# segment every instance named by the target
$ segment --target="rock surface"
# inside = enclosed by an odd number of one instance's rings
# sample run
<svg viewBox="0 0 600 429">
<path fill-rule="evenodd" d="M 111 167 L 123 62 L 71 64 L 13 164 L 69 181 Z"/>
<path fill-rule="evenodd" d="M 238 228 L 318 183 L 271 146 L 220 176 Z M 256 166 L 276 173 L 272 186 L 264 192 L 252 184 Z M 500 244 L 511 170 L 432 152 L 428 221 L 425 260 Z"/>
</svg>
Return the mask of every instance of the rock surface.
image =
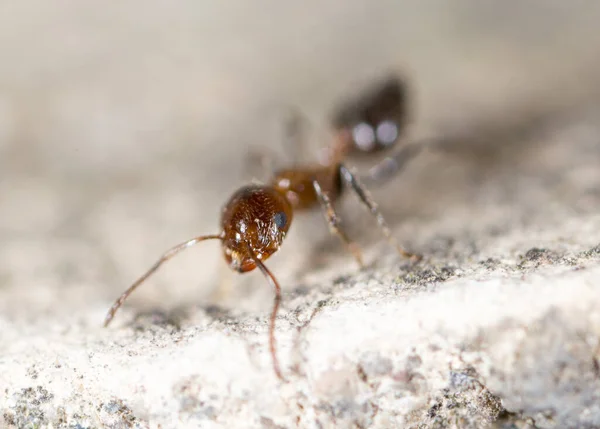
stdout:
<svg viewBox="0 0 600 429">
<path fill-rule="evenodd" d="M 549 1 L 515 10 L 468 1 L 417 6 L 353 1 L 326 7 L 321 1 L 286 7 L 264 1 L 265 11 L 236 2 L 216 6 L 181 4 L 167 9 L 159 2 L 58 8 L 33 0 L 31 11 L 15 1 L 0 18 L 0 47 L 4 64 L 0 75 L 0 201 L 0 426 L 23 428 L 236 427 L 600 428 L 600 113 L 596 25 L 600 11 Z M 194 235 L 215 232 L 221 204 L 242 180 L 248 146 L 278 152 L 278 113 L 286 103 L 300 106 L 316 126 L 309 133 L 316 146 L 326 138 L 326 114 L 346 90 L 389 68 L 407 74 L 414 89 L 414 118 L 408 136 L 445 135 L 447 150 L 420 155 L 396 180 L 372 191 L 400 240 L 426 257 L 416 265 L 402 259 L 380 240 L 372 220 L 350 194 L 341 210 L 352 234 L 363 246 L 369 266 L 361 271 L 328 231 L 319 213 L 298 216 L 283 248 L 268 264 L 284 286 L 284 300 L 277 324 L 278 351 L 288 383 L 278 382 L 272 370 L 266 334 L 272 295 L 260 273 L 232 277 L 224 274 L 217 244 L 205 244 L 176 259 L 131 298 L 108 330 L 100 324 L 113 299 L 167 247 Z M 377 161 L 356 159 L 360 168 Z"/>
</svg>

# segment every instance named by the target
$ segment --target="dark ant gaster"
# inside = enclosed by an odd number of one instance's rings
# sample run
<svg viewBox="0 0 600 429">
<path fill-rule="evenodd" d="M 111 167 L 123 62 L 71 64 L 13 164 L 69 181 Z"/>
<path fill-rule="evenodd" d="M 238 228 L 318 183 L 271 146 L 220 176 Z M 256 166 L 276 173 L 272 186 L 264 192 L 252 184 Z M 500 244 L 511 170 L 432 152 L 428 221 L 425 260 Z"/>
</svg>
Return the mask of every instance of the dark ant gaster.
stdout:
<svg viewBox="0 0 600 429">
<path fill-rule="evenodd" d="M 258 267 L 275 291 L 269 326 L 269 344 L 273 367 L 278 378 L 283 379 L 276 351 L 275 323 L 281 300 L 281 288 L 273 273 L 268 269 L 264 262 L 279 249 L 291 225 L 294 211 L 308 209 L 320 205 L 332 232 L 338 236 L 351 252 L 361 268 L 363 261 L 360 249 L 343 231 L 334 203 L 341 195 L 345 185 L 351 188 L 375 218 L 384 236 L 402 256 L 416 260 L 417 256 L 404 250 L 396 241 L 377 206 L 357 177 L 342 161 L 351 151 L 372 152 L 392 145 L 397 139 L 404 120 L 404 87 L 399 80 L 392 78 L 370 89 L 361 97 L 346 105 L 334 119 L 333 124 L 338 137 L 330 148 L 328 160 L 322 165 L 284 169 L 274 174 L 269 184 L 255 184 L 244 186 L 237 190 L 225 205 L 222 212 L 220 233 L 195 237 L 170 249 L 143 275 L 120 296 L 109 310 L 103 325 L 108 325 L 129 295 L 164 263 L 180 252 L 202 241 L 215 239 L 221 241 L 225 260 L 231 269 L 240 273 L 249 272 Z"/>
<path fill-rule="evenodd" d="M 392 76 L 384 80 L 380 81 L 357 96 L 346 101 L 334 114 L 331 121 L 334 132 L 334 143 L 325 149 L 323 164 L 329 164 L 342 161 L 348 154 L 359 153 L 373 153 L 382 151 L 391 147 L 396 143 L 407 121 L 407 89 L 403 81 L 394 76 Z"/>
</svg>

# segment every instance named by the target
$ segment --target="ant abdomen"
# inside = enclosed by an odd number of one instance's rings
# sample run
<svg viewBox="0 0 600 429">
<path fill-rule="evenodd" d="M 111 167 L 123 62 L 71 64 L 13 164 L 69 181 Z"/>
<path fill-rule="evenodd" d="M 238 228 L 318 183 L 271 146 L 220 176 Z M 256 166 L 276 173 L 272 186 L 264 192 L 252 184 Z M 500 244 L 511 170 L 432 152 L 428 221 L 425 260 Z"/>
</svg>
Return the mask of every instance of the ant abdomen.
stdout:
<svg viewBox="0 0 600 429">
<path fill-rule="evenodd" d="M 346 102 L 333 118 L 333 127 L 339 135 L 338 137 L 344 141 L 348 151 L 373 152 L 389 148 L 395 144 L 404 128 L 407 114 L 406 109 L 407 88 L 404 82 L 397 77 L 393 76 L 379 82 L 365 91 L 357 98 Z"/>
<path fill-rule="evenodd" d="M 223 248 L 225 259 L 232 269 L 239 272 L 247 272 L 256 268 L 256 259 L 264 261 L 278 250 L 291 224 L 293 216 L 292 207 L 284 195 L 272 187 L 263 185 L 249 185 L 241 188 L 235 192 L 224 207 L 221 221 L 223 240 Z"/>
</svg>

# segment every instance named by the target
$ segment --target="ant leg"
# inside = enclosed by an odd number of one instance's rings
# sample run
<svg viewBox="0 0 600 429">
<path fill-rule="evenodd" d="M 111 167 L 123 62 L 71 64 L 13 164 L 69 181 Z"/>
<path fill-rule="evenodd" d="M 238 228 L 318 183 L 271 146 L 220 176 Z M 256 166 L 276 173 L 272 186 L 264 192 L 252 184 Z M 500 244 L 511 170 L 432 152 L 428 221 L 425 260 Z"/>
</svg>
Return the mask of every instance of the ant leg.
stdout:
<svg viewBox="0 0 600 429">
<path fill-rule="evenodd" d="M 104 327 L 106 327 L 113 319 L 117 311 L 136 288 L 141 284 L 155 272 L 156 272 L 161 265 L 182 251 L 202 241 L 210 239 L 216 239 L 223 240 L 222 234 L 219 235 L 209 235 L 196 237 L 178 245 L 165 252 L 157 262 L 143 275 L 122 294 L 115 302 L 109 310 L 104 321 Z"/>
<path fill-rule="evenodd" d="M 291 165 L 301 165 L 310 161 L 309 155 L 310 151 L 308 144 L 307 134 L 308 130 L 308 124 L 306 116 L 301 112 L 299 108 L 293 107 L 288 107 L 283 121 L 282 139 L 284 143 L 283 147 L 285 151 L 289 156 Z"/>
<path fill-rule="evenodd" d="M 275 166 L 277 162 L 276 158 L 273 153 L 269 152 L 265 148 L 255 147 L 251 147 L 246 154 L 243 174 L 244 178 L 253 181 L 258 182 L 267 181 L 275 171 Z"/>
<path fill-rule="evenodd" d="M 360 181 L 369 185 L 380 185 L 385 183 L 403 170 L 410 161 L 424 150 L 431 150 L 442 151 L 446 149 L 447 144 L 447 140 L 438 138 L 432 138 L 411 143 L 404 146 L 396 152 L 387 157 L 371 168 L 365 176 L 361 176 Z"/>
<path fill-rule="evenodd" d="M 425 145 L 423 144 L 410 144 L 403 147 L 396 153 L 391 156 L 387 157 L 371 168 L 366 176 L 361 179 L 368 183 L 384 183 L 389 180 L 401 171 L 412 158 L 419 154 Z"/>
<path fill-rule="evenodd" d="M 280 380 L 285 381 L 285 380 L 281 373 L 279 361 L 277 357 L 276 348 L 275 327 L 277 314 L 281 303 L 281 288 L 275 277 L 262 261 L 253 255 L 253 259 L 255 263 L 269 282 L 273 288 L 275 293 L 272 311 L 270 316 L 269 329 L 269 345 L 274 371 L 276 375 Z"/>
<path fill-rule="evenodd" d="M 349 238 L 341 228 L 341 221 L 335 210 L 328 194 L 322 190 L 321 186 L 317 180 L 313 180 L 313 186 L 323 209 L 327 221 L 330 227 L 331 232 L 339 237 L 344 243 L 346 245 L 357 261 L 361 268 L 365 266 L 362 257 L 362 253 L 359 246 Z"/>
<path fill-rule="evenodd" d="M 352 189 L 357 195 L 363 204 L 368 208 L 370 212 L 376 219 L 379 226 L 389 243 L 396 248 L 399 254 L 404 257 L 409 258 L 413 261 L 417 261 L 423 258 L 419 255 L 411 253 L 404 249 L 397 241 L 393 235 L 388 225 L 376 204 L 367 190 L 358 180 L 355 174 L 342 164 L 338 168 L 343 179 Z"/>
<path fill-rule="evenodd" d="M 304 163 L 307 159 L 307 140 L 305 135 L 306 121 L 298 109 L 291 107 L 287 107 L 283 118 L 278 119 L 279 123 L 277 133 L 277 138 L 279 142 L 283 141 L 283 150 L 291 159 L 289 163 L 295 165 Z M 281 164 L 281 159 L 273 150 L 269 150 L 263 147 L 253 147 L 248 150 L 246 157 L 244 176 L 251 180 L 263 182 L 268 182 L 276 171 L 279 164 Z"/>
</svg>

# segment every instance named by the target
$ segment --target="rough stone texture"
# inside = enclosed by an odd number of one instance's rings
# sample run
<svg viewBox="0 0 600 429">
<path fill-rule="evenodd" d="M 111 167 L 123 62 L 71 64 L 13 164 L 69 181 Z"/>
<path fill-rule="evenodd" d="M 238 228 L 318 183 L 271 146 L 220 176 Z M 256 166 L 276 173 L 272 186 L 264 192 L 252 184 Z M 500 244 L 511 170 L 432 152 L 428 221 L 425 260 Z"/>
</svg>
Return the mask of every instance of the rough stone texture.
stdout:
<svg viewBox="0 0 600 429">
<path fill-rule="evenodd" d="M 30 2 L 9 2 L 0 7 L 0 420 L 2 427 L 35 428 L 225 427 L 600 428 L 600 126 L 598 32 L 599 7 L 589 2 L 540 1 L 523 3 L 457 2 L 316 2 L 230 2 L 218 4 L 134 1 L 118 5 Z M 272 296 L 259 272 L 240 277 L 223 274 L 217 243 L 206 243 L 175 260 L 131 298 L 110 329 L 101 329 L 102 317 L 114 298 L 166 248 L 189 237 L 215 231 L 221 203 L 243 180 L 248 147 L 277 152 L 285 160 L 278 137 L 281 106 L 297 105 L 311 118 L 310 145 L 315 148 L 327 139 L 326 114 L 345 91 L 389 69 L 404 72 L 414 89 L 411 139 L 434 134 L 447 137 L 447 151 L 422 155 L 396 180 L 373 192 L 399 239 L 426 256 L 417 266 L 399 258 L 379 237 L 371 219 L 350 195 L 342 204 L 344 219 L 364 249 L 369 266 L 361 272 L 328 231 L 319 213 L 297 216 L 285 245 L 268 263 L 286 289 L 276 337 L 287 384 L 276 381 L 267 349 L 267 322 Z M 360 168 L 377 161 L 355 159 Z"/>
</svg>

